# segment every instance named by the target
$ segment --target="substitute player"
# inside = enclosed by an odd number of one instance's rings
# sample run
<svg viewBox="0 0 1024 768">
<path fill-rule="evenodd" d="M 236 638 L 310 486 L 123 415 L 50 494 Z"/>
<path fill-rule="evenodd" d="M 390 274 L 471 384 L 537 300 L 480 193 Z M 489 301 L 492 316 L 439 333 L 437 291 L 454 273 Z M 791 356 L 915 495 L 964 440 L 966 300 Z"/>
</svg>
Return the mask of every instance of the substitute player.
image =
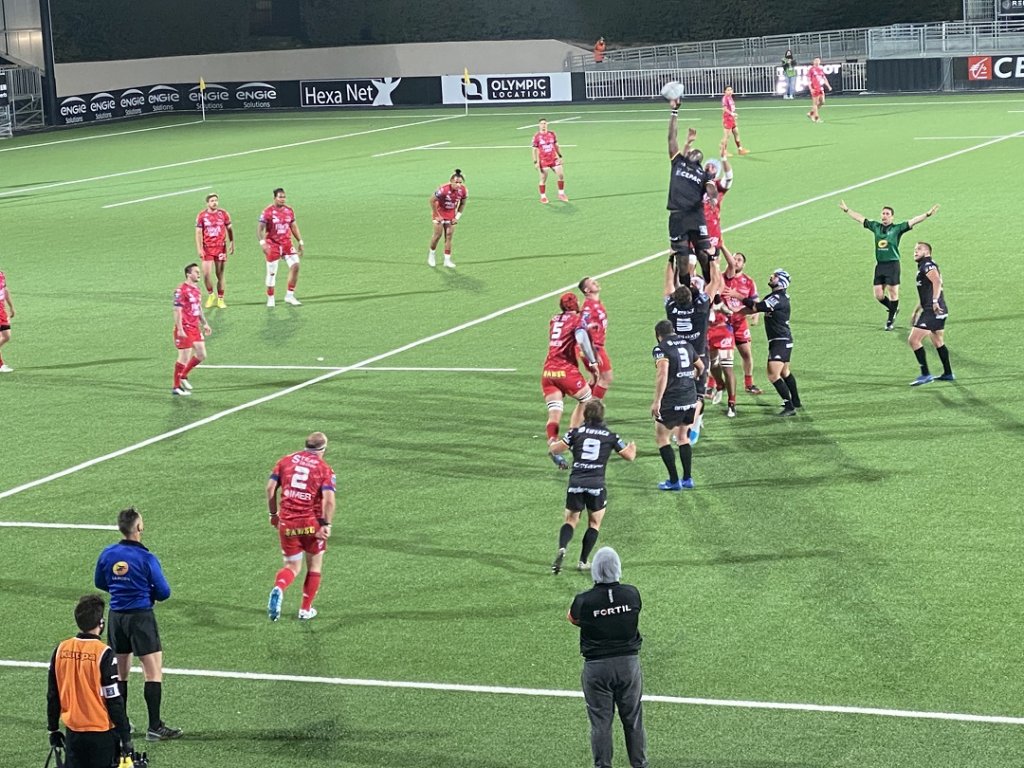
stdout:
<svg viewBox="0 0 1024 768">
<path fill-rule="evenodd" d="M 584 324 L 577 297 L 574 293 L 564 293 L 559 300 L 560 312 L 551 318 L 549 327 L 548 352 L 542 370 L 541 387 L 548 413 L 546 428 L 548 448 L 558 441 L 560 423 L 564 408 L 563 397 L 567 395 L 579 401 L 570 419 L 570 428 L 578 426 L 583 421 L 583 405 L 593 397 L 591 389 L 580 373 L 577 360 L 577 346 L 581 350 L 587 365 L 596 377 L 598 370 L 597 358 Z M 559 469 L 568 469 L 568 464 L 562 456 L 549 451 L 549 456 Z"/>
<path fill-rule="evenodd" d="M 230 216 L 227 211 L 219 208 L 219 195 L 211 194 L 206 197 L 206 208 L 197 215 L 195 240 L 198 254 L 201 262 L 205 285 L 208 295 L 205 307 L 210 309 L 215 305 L 221 309 L 227 308 L 224 300 L 225 290 L 225 281 L 224 274 L 227 256 L 234 253 L 234 235 Z M 217 281 L 216 294 L 214 294 L 211 276 L 211 265 L 215 271 Z"/>
<path fill-rule="evenodd" d="M 274 307 L 276 278 L 280 259 L 284 258 L 289 270 L 285 303 L 295 306 L 302 305 L 294 295 L 304 243 L 296 223 L 295 214 L 292 208 L 286 205 L 286 194 L 284 188 L 278 188 L 273 191 L 274 203 L 266 208 L 260 216 L 258 227 L 258 241 L 266 256 L 266 267 L 267 307 Z M 298 242 L 297 251 L 291 240 L 293 236 Z"/>
<path fill-rule="evenodd" d="M 11 322 L 15 316 L 15 312 L 4 273 L 0 270 L 0 349 L 11 340 Z M 5 363 L 0 352 L 0 373 L 11 373 L 14 369 Z"/>
<path fill-rule="evenodd" d="M 452 260 L 452 241 L 455 227 L 463 213 L 468 195 L 462 171 L 456 167 L 448 183 L 438 188 L 430 199 L 433 227 L 433 231 L 428 254 L 428 267 L 436 267 L 436 247 L 443 234 L 444 237 L 444 258 L 443 265 L 448 268 L 457 267 Z"/>
<path fill-rule="evenodd" d="M 323 459 L 328 440 L 323 432 L 314 432 L 306 438 L 304 450 L 284 456 L 275 465 L 266 487 L 270 525 L 278 530 L 284 564 L 277 574 L 268 602 L 268 617 L 275 622 L 280 616 L 284 592 L 298 576 L 305 555 L 306 573 L 298 619 L 310 620 L 318 614 L 312 604 L 320 585 L 323 559 L 327 541 L 330 537 L 336 505 L 336 478 L 332 469 Z"/>
<path fill-rule="evenodd" d="M 938 266 L 932 259 L 932 246 L 925 242 L 917 242 L 914 251 L 914 258 L 918 266 L 916 284 L 919 295 L 919 303 L 913 314 L 912 328 L 907 342 L 913 351 L 920 366 L 921 375 L 911 382 L 911 386 L 920 386 L 936 379 L 930 373 L 923 345 L 923 338 L 929 336 L 943 366 L 943 374 L 937 377 L 939 381 L 954 381 L 955 379 L 950 363 L 948 350 L 944 341 L 944 328 L 948 313 L 942 279 Z"/>
<path fill-rule="evenodd" d="M 198 285 L 200 278 L 200 268 L 195 262 L 185 267 L 185 281 L 175 290 L 173 302 L 175 323 L 174 330 L 174 340 L 178 353 L 174 371 L 172 394 L 180 396 L 189 396 L 193 388 L 188 379 L 189 373 L 207 357 L 204 337 L 210 335 L 211 330 L 203 313 L 201 295 Z"/>
<path fill-rule="evenodd" d="M 595 278 L 584 277 L 578 285 L 585 298 L 582 308 L 583 322 L 589 335 L 598 363 L 598 373 L 592 388 L 593 396 L 599 400 L 603 399 L 613 379 L 612 364 L 605 350 L 605 346 L 608 321 L 606 309 L 600 299 L 600 285 Z"/>
<path fill-rule="evenodd" d="M 831 92 L 832 88 L 822 65 L 820 57 L 815 57 L 808 71 L 809 91 L 812 104 L 811 110 L 807 113 L 812 122 L 819 123 L 823 122 L 820 116 L 819 111 L 825 102 L 825 89 Z"/>
<path fill-rule="evenodd" d="M 538 126 L 538 132 L 533 136 L 532 147 L 533 162 L 539 173 L 539 182 L 540 202 L 546 205 L 549 201 L 546 195 L 546 181 L 549 170 L 553 170 L 557 177 L 558 197 L 561 202 L 569 202 L 565 190 L 564 171 L 562 164 L 562 156 L 555 133 L 548 130 L 548 124 L 546 119 L 540 119 Z"/>
<path fill-rule="evenodd" d="M 721 102 L 722 108 L 723 137 L 720 145 L 723 155 L 727 148 L 729 136 L 732 135 L 738 154 L 747 155 L 750 151 L 742 147 L 738 126 L 738 116 L 735 104 L 733 87 L 729 86 L 725 88 Z"/>
<path fill-rule="evenodd" d="M 589 557 L 598 538 L 600 526 L 607 506 L 607 492 L 605 486 L 605 470 L 613 449 L 626 460 L 633 461 L 636 455 L 636 443 L 627 444 L 604 423 L 604 404 L 597 399 L 587 402 L 584 408 L 584 424 L 572 429 L 551 447 L 552 454 L 559 454 L 567 450 L 571 451 L 573 458 L 572 469 L 569 479 L 565 505 L 565 520 L 560 530 L 558 550 L 551 569 L 554 574 L 560 573 L 565 554 L 583 510 L 587 510 L 588 526 L 584 535 L 577 570 L 589 569 Z"/>
</svg>

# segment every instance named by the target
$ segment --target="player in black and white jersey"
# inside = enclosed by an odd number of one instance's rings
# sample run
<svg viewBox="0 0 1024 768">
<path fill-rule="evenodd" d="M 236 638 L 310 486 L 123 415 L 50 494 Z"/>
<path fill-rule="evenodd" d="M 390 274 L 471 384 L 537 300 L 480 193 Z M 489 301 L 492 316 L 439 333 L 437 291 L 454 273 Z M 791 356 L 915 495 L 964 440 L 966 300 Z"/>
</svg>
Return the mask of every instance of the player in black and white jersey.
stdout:
<svg viewBox="0 0 1024 768">
<path fill-rule="evenodd" d="M 607 504 L 607 494 L 605 486 L 605 470 L 613 449 L 627 461 L 634 461 L 637 446 L 632 442 L 627 444 L 615 433 L 608 428 L 604 421 L 604 406 L 601 400 L 591 400 L 584 405 L 584 424 L 569 430 L 563 438 L 551 446 L 551 452 L 558 454 L 570 449 L 573 457 L 565 505 L 565 520 L 560 530 L 558 551 L 551 568 L 555 575 L 562 570 L 562 563 L 582 511 L 587 509 L 588 527 L 583 539 L 577 570 L 589 569 L 589 556 L 596 543 L 601 523 Z"/>
<path fill-rule="evenodd" d="M 954 381 L 955 377 L 950 364 L 949 353 L 944 341 L 944 326 L 949 313 L 946 301 L 941 274 L 938 266 L 932 258 L 932 246 L 925 242 L 917 242 L 914 251 L 914 258 L 918 266 L 916 277 L 916 284 L 919 296 L 919 302 L 913 313 L 911 331 L 907 341 L 914 353 L 920 367 L 921 374 L 911 382 L 910 386 L 920 386 L 936 379 L 943 381 Z M 943 366 L 943 374 L 933 377 L 930 373 L 923 345 L 923 341 L 926 336 L 930 337 Z"/>
<path fill-rule="evenodd" d="M 784 417 L 794 416 L 797 408 L 802 407 L 795 378 L 790 369 L 790 361 L 793 344 L 793 337 L 790 325 L 791 305 L 787 290 L 791 280 L 789 273 L 777 268 L 769 277 L 770 293 L 759 301 L 752 297 L 745 297 L 734 289 L 724 288 L 724 295 L 729 298 L 740 299 L 744 306 L 743 313 L 763 313 L 765 317 L 765 327 L 768 343 L 767 376 L 783 400 L 783 407 L 778 415 Z"/>
<path fill-rule="evenodd" d="M 704 372 L 704 364 L 691 344 L 676 333 L 670 320 L 661 320 L 654 326 L 657 343 L 652 352 L 656 368 L 655 392 L 650 411 L 656 422 L 656 442 L 662 459 L 669 473 L 669 478 L 658 486 L 660 490 L 675 491 L 694 488 L 692 476 L 692 448 L 688 427 L 695 419 L 698 399 L 696 381 Z M 679 478 L 671 442 L 674 433 L 677 439 L 684 478 Z"/>
<path fill-rule="evenodd" d="M 704 210 L 705 195 L 716 201 L 719 194 L 714 179 L 703 166 L 703 152 L 692 147 L 697 135 L 695 128 L 688 128 L 686 141 L 681 149 L 678 143 L 678 100 L 671 100 L 670 105 L 670 118 L 668 136 L 668 150 L 671 166 L 671 171 L 667 207 L 669 211 L 669 232 L 672 257 L 679 266 L 679 271 L 684 273 L 688 256 L 692 253 L 699 259 L 705 279 L 709 281 L 708 264 L 715 254 L 715 247 L 710 240 Z"/>
</svg>

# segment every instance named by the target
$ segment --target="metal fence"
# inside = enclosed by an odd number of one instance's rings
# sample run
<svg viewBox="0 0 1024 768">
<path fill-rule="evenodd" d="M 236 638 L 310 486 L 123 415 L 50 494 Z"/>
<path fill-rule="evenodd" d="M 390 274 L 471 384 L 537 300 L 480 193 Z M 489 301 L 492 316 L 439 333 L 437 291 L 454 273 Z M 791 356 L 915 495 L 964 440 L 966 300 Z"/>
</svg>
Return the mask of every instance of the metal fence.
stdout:
<svg viewBox="0 0 1024 768">
<path fill-rule="evenodd" d="M 40 70 L 30 67 L 2 68 L 7 74 L 8 91 L 12 116 L 12 127 L 15 132 L 45 128 L 41 75 Z"/>
<path fill-rule="evenodd" d="M 772 65 L 755 66 L 703 68 L 634 69 L 590 71 L 585 72 L 585 95 L 587 100 L 620 100 L 658 97 L 663 86 L 670 81 L 682 82 L 688 97 L 720 97 L 726 86 L 732 86 L 737 95 L 781 95 L 785 90 L 785 82 L 780 68 Z M 843 91 L 862 92 L 866 90 L 866 64 L 858 62 L 840 65 Z"/>
</svg>

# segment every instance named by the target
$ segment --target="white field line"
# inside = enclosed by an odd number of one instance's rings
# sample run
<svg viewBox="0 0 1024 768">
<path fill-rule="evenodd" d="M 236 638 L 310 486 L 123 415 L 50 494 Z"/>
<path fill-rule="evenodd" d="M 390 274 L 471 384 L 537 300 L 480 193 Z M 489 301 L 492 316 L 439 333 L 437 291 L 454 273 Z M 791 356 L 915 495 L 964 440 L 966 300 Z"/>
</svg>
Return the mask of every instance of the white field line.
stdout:
<svg viewBox="0 0 1024 768">
<path fill-rule="evenodd" d="M 516 372 L 516 368 L 446 367 L 400 367 L 378 366 L 365 366 L 358 369 L 364 371 L 411 371 L 434 372 Z M 256 370 L 328 370 L 332 371 L 343 370 L 345 367 L 333 366 L 272 365 L 237 365 L 222 364 L 218 365 L 204 365 L 203 369 L 233 369 Z"/>
<path fill-rule="evenodd" d="M 202 124 L 201 119 L 187 122 L 136 129 L 110 133 L 77 137 L 17 146 L 0 149 L 0 152 L 10 152 L 76 142 L 123 136 L 138 133 Z"/>
<path fill-rule="evenodd" d="M 451 116 L 429 119 L 331 136 L 323 137 L 285 144 L 253 149 L 177 162 L 79 179 L 18 188 L 0 193 L 0 197 L 12 196 L 32 192 L 122 177 L 228 159 L 304 146 L 416 126 L 459 118 L 461 114 Z"/>
<path fill-rule="evenodd" d="M 412 349 L 551 298 L 573 289 L 574 283 L 529 299 L 374 356 L 349 366 L 330 371 L 301 383 L 225 410 L 118 450 L 0 492 L 0 499 L 6 498 L 167 439 L 216 421 L 227 416 L 279 398 L 335 377 L 351 370 L 356 370 Z M 736 224 L 723 228 L 723 232 L 730 232 L 773 217 L 840 194 L 907 173 L 989 146 L 1004 140 L 1024 135 L 1024 131 L 1000 137 L 895 171 L 781 207 Z M 593 276 L 600 279 L 631 269 L 667 255 L 669 251 L 663 250 Z"/>
<path fill-rule="evenodd" d="M 210 670 L 165 668 L 164 674 L 222 679 L 281 682 L 360 687 L 421 690 L 467 693 L 580 699 L 584 697 L 580 690 L 569 690 L 464 684 L 348 678 Z M 1024 725 L 1024 717 L 894 709 L 868 707 L 700 698 L 643 694 L 643 700 L 650 703 L 793 711 L 952 721 L 1018 725 Z M 0 667 L 48 669 L 47 662 L 8 660 L 0 660 Z M 133 671 L 140 672 L 142 668 L 133 668 Z"/>
<path fill-rule="evenodd" d="M 139 199 L 109 204 L 102 206 L 103 209 L 114 208 L 138 203 L 145 202 L 177 196 L 214 188 L 209 185 L 207 186 L 152 196 Z"/>
<path fill-rule="evenodd" d="M 1002 138 L 1002 136 L 994 135 L 976 135 L 974 136 L 932 136 L 914 137 L 914 140 L 972 140 L 991 139 Z M 1015 136 L 1015 138 L 1022 138 L 1019 136 Z"/>
<path fill-rule="evenodd" d="M 569 117 L 548 121 L 548 125 L 568 122 L 579 120 L 583 115 L 575 115 Z M 537 122 L 518 127 L 516 130 L 524 130 L 537 127 Z"/>
<path fill-rule="evenodd" d="M 69 529 L 114 531 L 118 530 L 117 526 L 111 525 L 77 524 L 50 523 L 34 522 L 4 521 L 0 521 L 0 527 L 17 528 Z"/>
<path fill-rule="evenodd" d="M 482 146 L 440 146 L 430 147 L 427 151 L 440 150 L 450 150 L 454 151 L 471 150 L 488 150 L 511 149 L 532 149 L 531 145 L 525 144 L 521 145 L 504 145 Z M 574 148 L 578 146 L 574 144 L 559 144 L 560 147 L 567 148 Z"/>
<path fill-rule="evenodd" d="M 387 156 L 424 149 L 436 147 L 447 144 L 450 144 L 450 141 L 445 141 L 441 142 L 438 142 L 431 144 L 412 147 L 388 152 L 380 153 L 372 155 L 374 158 Z"/>
</svg>

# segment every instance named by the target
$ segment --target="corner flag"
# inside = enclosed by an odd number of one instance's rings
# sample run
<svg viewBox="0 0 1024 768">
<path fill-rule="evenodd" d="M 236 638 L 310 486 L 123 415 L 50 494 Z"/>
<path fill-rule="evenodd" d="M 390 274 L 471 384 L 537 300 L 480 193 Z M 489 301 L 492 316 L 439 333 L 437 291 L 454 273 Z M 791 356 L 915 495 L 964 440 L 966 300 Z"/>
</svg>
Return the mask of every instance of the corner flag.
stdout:
<svg viewBox="0 0 1024 768">
<path fill-rule="evenodd" d="M 468 67 L 464 68 L 463 80 L 466 85 L 470 84 L 470 77 L 468 69 Z"/>
<path fill-rule="evenodd" d="M 199 83 L 199 87 L 200 91 L 205 91 L 206 87 L 206 85 L 204 80 L 201 76 Z"/>
<path fill-rule="evenodd" d="M 200 98 L 202 113 L 202 119 L 204 123 L 206 119 L 205 112 L 205 94 L 206 84 L 204 79 L 202 75 L 199 82 Z"/>
</svg>

